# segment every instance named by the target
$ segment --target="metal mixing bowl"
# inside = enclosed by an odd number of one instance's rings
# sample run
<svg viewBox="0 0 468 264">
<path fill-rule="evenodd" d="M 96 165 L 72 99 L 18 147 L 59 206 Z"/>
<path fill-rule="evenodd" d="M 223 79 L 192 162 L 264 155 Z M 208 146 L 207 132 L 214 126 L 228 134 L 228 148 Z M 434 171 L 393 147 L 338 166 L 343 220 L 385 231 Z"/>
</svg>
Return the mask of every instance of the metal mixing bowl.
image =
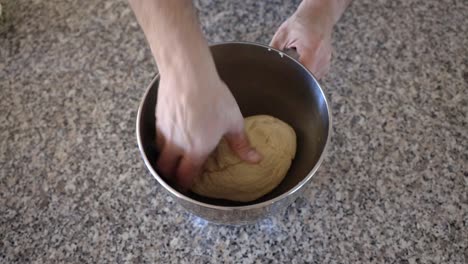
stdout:
<svg viewBox="0 0 468 264">
<path fill-rule="evenodd" d="M 143 159 L 150 172 L 169 194 L 173 196 L 178 203 L 191 212 L 196 215 L 213 222 L 227 224 L 239 224 L 252 222 L 272 214 L 281 212 L 294 201 L 316 172 L 323 158 L 330 139 L 331 127 L 331 119 L 329 107 L 325 95 L 316 79 L 304 66 L 284 53 L 263 45 L 241 42 L 231 42 L 210 46 L 220 76 L 231 90 L 244 116 L 263 114 L 272 115 L 288 123 L 295 129 L 297 136 L 297 151 L 296 156 L 287 175 L 278 187 L 268 194 L 252 202 L 242 203 L 202 197 L 193 193 L 183 194 L 158 174 L 156 164 L 158 152 L 155 148 L 155 107 L 157 100 L 157 90 L 160 76 L 156 76 L 147 89 L 139 108 L 136 125 L 138 144 Z"/>
</svg>

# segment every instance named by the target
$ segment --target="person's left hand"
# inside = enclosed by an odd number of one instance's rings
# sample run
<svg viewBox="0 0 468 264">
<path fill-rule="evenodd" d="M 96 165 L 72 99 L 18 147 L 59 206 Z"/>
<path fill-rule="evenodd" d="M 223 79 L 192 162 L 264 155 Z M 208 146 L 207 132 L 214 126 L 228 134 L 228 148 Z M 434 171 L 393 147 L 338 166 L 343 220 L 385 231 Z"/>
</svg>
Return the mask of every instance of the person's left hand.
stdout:
<svg viewBox="0 0 468 264">
<path fill-rule="evenodd" d="M 309 69 L 313 73 L 315 77 L 319 79 L 326 75 L 329 71 L 332 51 L 331 40 L 332 30 L 334 22 L 334 18 L 329 10 L 329 6 L 323 3 L 328 1 L 304 0 L 299 6 L 295 13 L 281 25 L 273 37 L 270 46 L 280 50 L 291 49 L 295 49 L 299 56 L 299 61 Z"/>
</svg>

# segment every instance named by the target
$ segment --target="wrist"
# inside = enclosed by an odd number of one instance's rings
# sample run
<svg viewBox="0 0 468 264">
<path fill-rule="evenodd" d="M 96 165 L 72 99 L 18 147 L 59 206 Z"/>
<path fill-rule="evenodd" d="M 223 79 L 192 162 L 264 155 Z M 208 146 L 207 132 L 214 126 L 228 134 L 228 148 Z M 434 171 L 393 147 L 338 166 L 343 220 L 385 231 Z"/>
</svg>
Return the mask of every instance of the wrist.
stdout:
<svg viewBox="0 0 468 264">
<path fill-rule="evenodd" d="M 157 51 L 153 52 L 159 70 L 161 75 L 168 74 L 188 78 L 195 77 L 198 75 L 207 75 L 205 74 L 216 72 L 216 70 L 214 62 L 208 46 L 206 43 L 196 44 L 190 41 L 185 41 L 184 43 L 180 42 L 180 44 L 164 47 L 162 46 L 158 46 Z"/>
<path fill-rule="evenodd" d="M 344 12 L 351 0 L 303 0 L 301 4 L 303 4 L 308 8 L 315 10 L 317 15 L 322 17 L 326 21 L 331 29 L 338 21 L 341 16 Z"/>
</svg>

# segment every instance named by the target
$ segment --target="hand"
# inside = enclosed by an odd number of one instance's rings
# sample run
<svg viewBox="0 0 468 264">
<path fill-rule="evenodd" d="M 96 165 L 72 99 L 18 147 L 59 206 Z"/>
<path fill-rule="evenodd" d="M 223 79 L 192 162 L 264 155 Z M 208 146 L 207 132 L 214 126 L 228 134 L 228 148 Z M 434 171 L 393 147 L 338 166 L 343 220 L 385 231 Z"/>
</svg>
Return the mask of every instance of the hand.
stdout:
<svg viewBox="0 0 468 264">
<path fill-rule="evenodd" d="M 291 49 L 295 49 L 299 56 L 299 61 L 304 65 L 319 79 L 329 72 L 332 51 L 331 40 L 332 30 L 335 18 L 330 9 L 329 1 L 313 0 L 304 0 L 299 6 L 295 13 L 281 25 L 275 34 L 270 44 L 273 47 L 280 50 Z"/>
<path fill-rule="evenodd" d="M 156 108 L 157 143 L 161 152 L 157 165 L 161 173 L 167 178 L 174 177 L 180 186 L 185 189 L 191 186 L 195 177 L 200 173 L 204 162 L 210 153 L 215 149 L 221 138 L 225 136 L 233 151 L 243 160 L 254 163 L 259 162 L 261 158 L 260 154 L 252 148 L 244 131 L 244 121 L 239 108 L 229 89 L 219 77 L 215 70 L 186 69 L 183 75 L 172 72 L 167 72 L 161 77 L 158 95 L 158 102 Z"/>
<path fill-rule="evenodd" d="M 129 0 L 144 32 L 157 63 L 161 77 L 159 85 L 156 113 L 157 144 L 160 151 L 157 163 L 158 170 L 165 178 L 174 179 L 184 189 L 191 187 L 193 180 L 201 171 L 204 161 L 215 148 L 224 135 L 233 150 L 243 160 L 255 163 L 260 161 L 261 157 L 250 145 L 244 130 L 244 121 L 239 108 L 235 100 L 227 87 L 221 80 L 217 73 L 213 59 L 206 41 L 199 26 L 191 0 L 163 1 L 147 1 Z"/>
</svg>

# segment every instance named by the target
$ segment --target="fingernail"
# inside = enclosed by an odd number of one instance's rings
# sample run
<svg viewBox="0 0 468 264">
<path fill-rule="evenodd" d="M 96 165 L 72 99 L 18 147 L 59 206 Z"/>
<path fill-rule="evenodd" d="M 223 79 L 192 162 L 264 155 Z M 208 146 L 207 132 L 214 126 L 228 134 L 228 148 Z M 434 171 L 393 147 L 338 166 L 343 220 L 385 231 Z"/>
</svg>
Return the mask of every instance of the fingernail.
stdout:
<svg viewBox="0 0 468 264">
<path fill-rule="evenodd" d="M 251 149 L 247 154 L 248 159 L 253 162 L 259 162 L 262 158 L 262 157 L 255 149 Z"/>
</svg>

